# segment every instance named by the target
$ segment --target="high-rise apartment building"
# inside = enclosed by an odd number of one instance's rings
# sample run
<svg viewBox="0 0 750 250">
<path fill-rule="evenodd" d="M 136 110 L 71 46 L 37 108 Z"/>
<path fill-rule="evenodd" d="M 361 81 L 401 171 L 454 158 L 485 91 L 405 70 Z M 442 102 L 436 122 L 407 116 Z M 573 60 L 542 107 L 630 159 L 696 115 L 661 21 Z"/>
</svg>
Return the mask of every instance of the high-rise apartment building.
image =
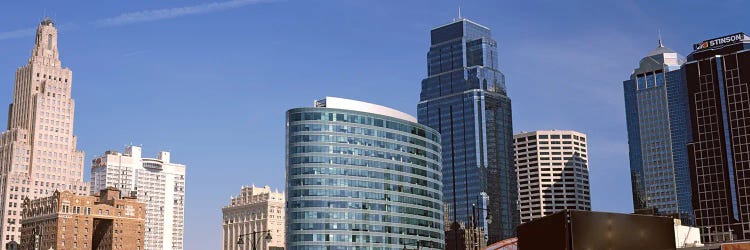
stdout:
<svg viewBox="0 0 750 250">
<path fill-rule="evenodd" d="M 37 28 L 35 43 L 28 64 L 17 69 L 12 102 L 8 110 L 7 130 L 0 135 L 0 229 L 1 249 L 10 241 L 19 242 L 22 204 L 24 198 L 34 199 L 53 195 L 56 190 L 62 191 L 68 190 L 81 195 L 88 194 L 88 184 L 83 181 L 83 169 L 84 153 L 76 149 L 77 138 L 73 134 L 73 127 L 75 103 L 71 96 L 72 72 L 69 68 L 63 68 L 59 59 L 58 42 L 58 34 L 54 24 L 50 19 L 44 19 Z"/>
<path fill-rule="evenodd" d="M 435 130 L 420 124 L 410 115 L 383 106 L 340 98 L 329 97 L 315 102 L 315 108 L 298 108 L 287 111 L 286 226 L 287 239 L 286 244 L 289 250 L 319 250 L 330 249 L 345 250 L 366 249 L 397 250 L 405 248 L 444 249 L 443 215 L 441 195 L 441 181 L 440 136 Z"/>
<path fill-rule="evenodd" d="M 452 22 L 431 30 L 431 46 L 427 56 L 428 64 L 428 77 L 423 80 L 418 108 L 419 122 L 436 130 L 442 135 L 443 190 L 445 206 L 450 220 L 467 227 L 471 226 L 473 205 L 487 212 L 478 217 L 478 224 L 488 232 L 488 245 L 514 235 L 515 228 L 518 223 L 516 173 L 513 164 L 513 141 L 511 101 L 506 92 L 504 75 L 499 71 L 497 43 L 491 36 L 490 29 L 467 19 L 460 18 Z"/>
<path fill-rule="evenodd" d="M 159 152 L 158 158 L 142 158 L 142 148 L 135 146 L 127 146 L 124 153 L 109 150 L 103 155 L 92 160 L 91 173 L 91 188 L 94 193 L 112 186 L 134 196 L 146 205 L 145 237 L 144 250 L 183 250 L 184 220 L 185 183 L 185 165 L 171 162 L 170 152 Z"/>
<path fill-rule="evenodd" d="M 588 158 L 586 135 L 577 131 L 555 130 L 543 130 L 545 131 L 524 132 L 514 135 L 515 163 L 517 170 L 520 213 L 522 224 L 563 210 L 591 210 Z"/>
<path fill-rule="evenodd" d="M 660 39 L 658 46 L 640 61 L 638 68 L 634 70 L 629 80 L 623 81 L 626 113 L 634 210 L 678 217 L 686 224 L 691 225 L 694 220 L 691 201 L 691 191 L 686 144 L 690 141 L 690 133 L 687 88 L 681 67 L 685 62 L 685 57 L 664 46 Z"/>
<path fill-rule="evenodd" d="M 750 240 L 750 161 L 750 83 L 750 38 L 743 33 L 707 40 L 694 45 L 694 50 L 688 57 L 684 67 L 691 119 L 692 142 L 687 145 L 691 178 L 692 182 L 693 206 L 697 226 L 703 230 L 701 242 L 722 242 L 736 240 Z"/>
<path fill-rule="evenodd" d="M 26 199 L 23 206 L 23 215 L 20 240 L 20 249 L 25 250 L 50 249 L 86 249 L 107 250 L 112 249 L 143 250 L 144 237 L 145 205 L 137 201 L 135 197 L 122 196 L 119 190 L 115 188 L 108 188 L 101 191 L 94 196 L 82 195 L 77 195 L 69 191 L 55 191 L 52 196 L 32 200 Z"/>
<path fill-rule="evenodd" d="M 285 194 L 282 192 L 272 191 L 269 186 L 262 187 L 255 187 L 254 185 L 250 187 L 242 187 L 239 196 L 231 198 L 230 204 L 222 208 L 223 221 L 222 250 L 252 250 L 255 243 L 256 249 L 265 250 L 283 250 L 285 247 Z"/>
</svg>

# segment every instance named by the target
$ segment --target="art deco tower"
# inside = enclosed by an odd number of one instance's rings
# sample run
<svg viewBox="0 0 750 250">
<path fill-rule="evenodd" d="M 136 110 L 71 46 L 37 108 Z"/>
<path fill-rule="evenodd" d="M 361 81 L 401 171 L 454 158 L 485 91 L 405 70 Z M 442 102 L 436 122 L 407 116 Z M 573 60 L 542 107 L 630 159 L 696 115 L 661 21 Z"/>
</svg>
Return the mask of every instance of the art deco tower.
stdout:
<svg viewBox="0 0 750 250">
<path fill-rule="evenodd" d="M 72 73 L 70 69 L 61 67 L 57 42 L 57 30 L 51 20 L 46 18 L 40 24 L 36 32 L 36 40 L 28 64 L 16 70 L 13 100 L 9 107 L 7 129 L 0 137 L 0 228 L 1 248 L 5 250 L 5 244 L 11 241 L 19 242 L 22 202 L 24 197 L 35 198 L 51 196 L 55 190 L 68 190 L 81 195 L 88 195 L 88 184 L 83 181 L 83 170 L 84 152 L 76 150 L 76 138 L 73 134 L 74 111 L 75 103 L 71 97 Z"/>
</svg>

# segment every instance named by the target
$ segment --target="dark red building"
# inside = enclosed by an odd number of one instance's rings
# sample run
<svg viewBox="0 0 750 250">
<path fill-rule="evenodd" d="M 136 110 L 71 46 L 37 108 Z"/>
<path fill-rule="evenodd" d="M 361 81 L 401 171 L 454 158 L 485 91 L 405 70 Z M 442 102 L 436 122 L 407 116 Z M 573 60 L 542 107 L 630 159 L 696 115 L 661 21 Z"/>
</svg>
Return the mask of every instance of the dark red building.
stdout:
<svg viewBox="0 0 750 250">
<path fill-rule="evenodd" d="M 704 41 L 694 45 L 694 51 L 687 58 L 687 62 L 683 65 L 689 97 L 689 108 L 691 116 L 692 141 L 687 145 L 692 184 L 692 201 L 697 225 L 702 229 L 702 242 L 722 242 L 750 239 L 750 197 L 747 192 L 750 185 L 750 85 L 750 38 L 743 33 L 731 35 Z"/>
</svg>

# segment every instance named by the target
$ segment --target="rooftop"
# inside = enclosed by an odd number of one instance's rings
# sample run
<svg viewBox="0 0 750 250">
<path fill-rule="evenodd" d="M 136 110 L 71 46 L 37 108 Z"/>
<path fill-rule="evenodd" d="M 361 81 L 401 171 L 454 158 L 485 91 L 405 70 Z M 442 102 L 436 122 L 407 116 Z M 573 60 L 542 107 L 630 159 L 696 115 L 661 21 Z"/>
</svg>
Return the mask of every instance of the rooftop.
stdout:
<svg viewBox="0 0 750 250">
<path fill-rule="evenodd" d="M 41 22 L 40 24 L 46 26 L 50 25 L 54 26 L 54 22 L 48 17 L 45 17 Z"/>
<path fill-rule="evenodd" d="M 417 123 L 417 119 L 414 117 L 406 113 L 387 107 L 375 104 L 354 100 L 335 97 L 324 97 L 326 98 L 314 101 L 314 107 L 321 108 L 332 108 L 356 111 L 371 113 L 400 119 L 415 123 Z"/>
</svg>

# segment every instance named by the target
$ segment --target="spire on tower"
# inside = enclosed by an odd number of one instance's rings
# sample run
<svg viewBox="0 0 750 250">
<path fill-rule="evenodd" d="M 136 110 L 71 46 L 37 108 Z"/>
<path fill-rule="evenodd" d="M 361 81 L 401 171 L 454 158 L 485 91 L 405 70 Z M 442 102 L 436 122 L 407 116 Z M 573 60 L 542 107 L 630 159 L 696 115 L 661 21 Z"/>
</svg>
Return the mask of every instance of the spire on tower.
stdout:
<svg viewBox="0 0 750 250">
<path fill-rule="evenodd" d="M 662 38 L 661 33 L 659 28 L 658 31 L 658 47 L 664 47 L 662 43 Z"/>
<path fill-rule="evenodd" d="M 458 17 L 453 21 L 458 21 L 463 20 L 461 12 L 461 6 L 463 1 L 461 0 L 459 0 L 458 11 Z"/>
</svg>

